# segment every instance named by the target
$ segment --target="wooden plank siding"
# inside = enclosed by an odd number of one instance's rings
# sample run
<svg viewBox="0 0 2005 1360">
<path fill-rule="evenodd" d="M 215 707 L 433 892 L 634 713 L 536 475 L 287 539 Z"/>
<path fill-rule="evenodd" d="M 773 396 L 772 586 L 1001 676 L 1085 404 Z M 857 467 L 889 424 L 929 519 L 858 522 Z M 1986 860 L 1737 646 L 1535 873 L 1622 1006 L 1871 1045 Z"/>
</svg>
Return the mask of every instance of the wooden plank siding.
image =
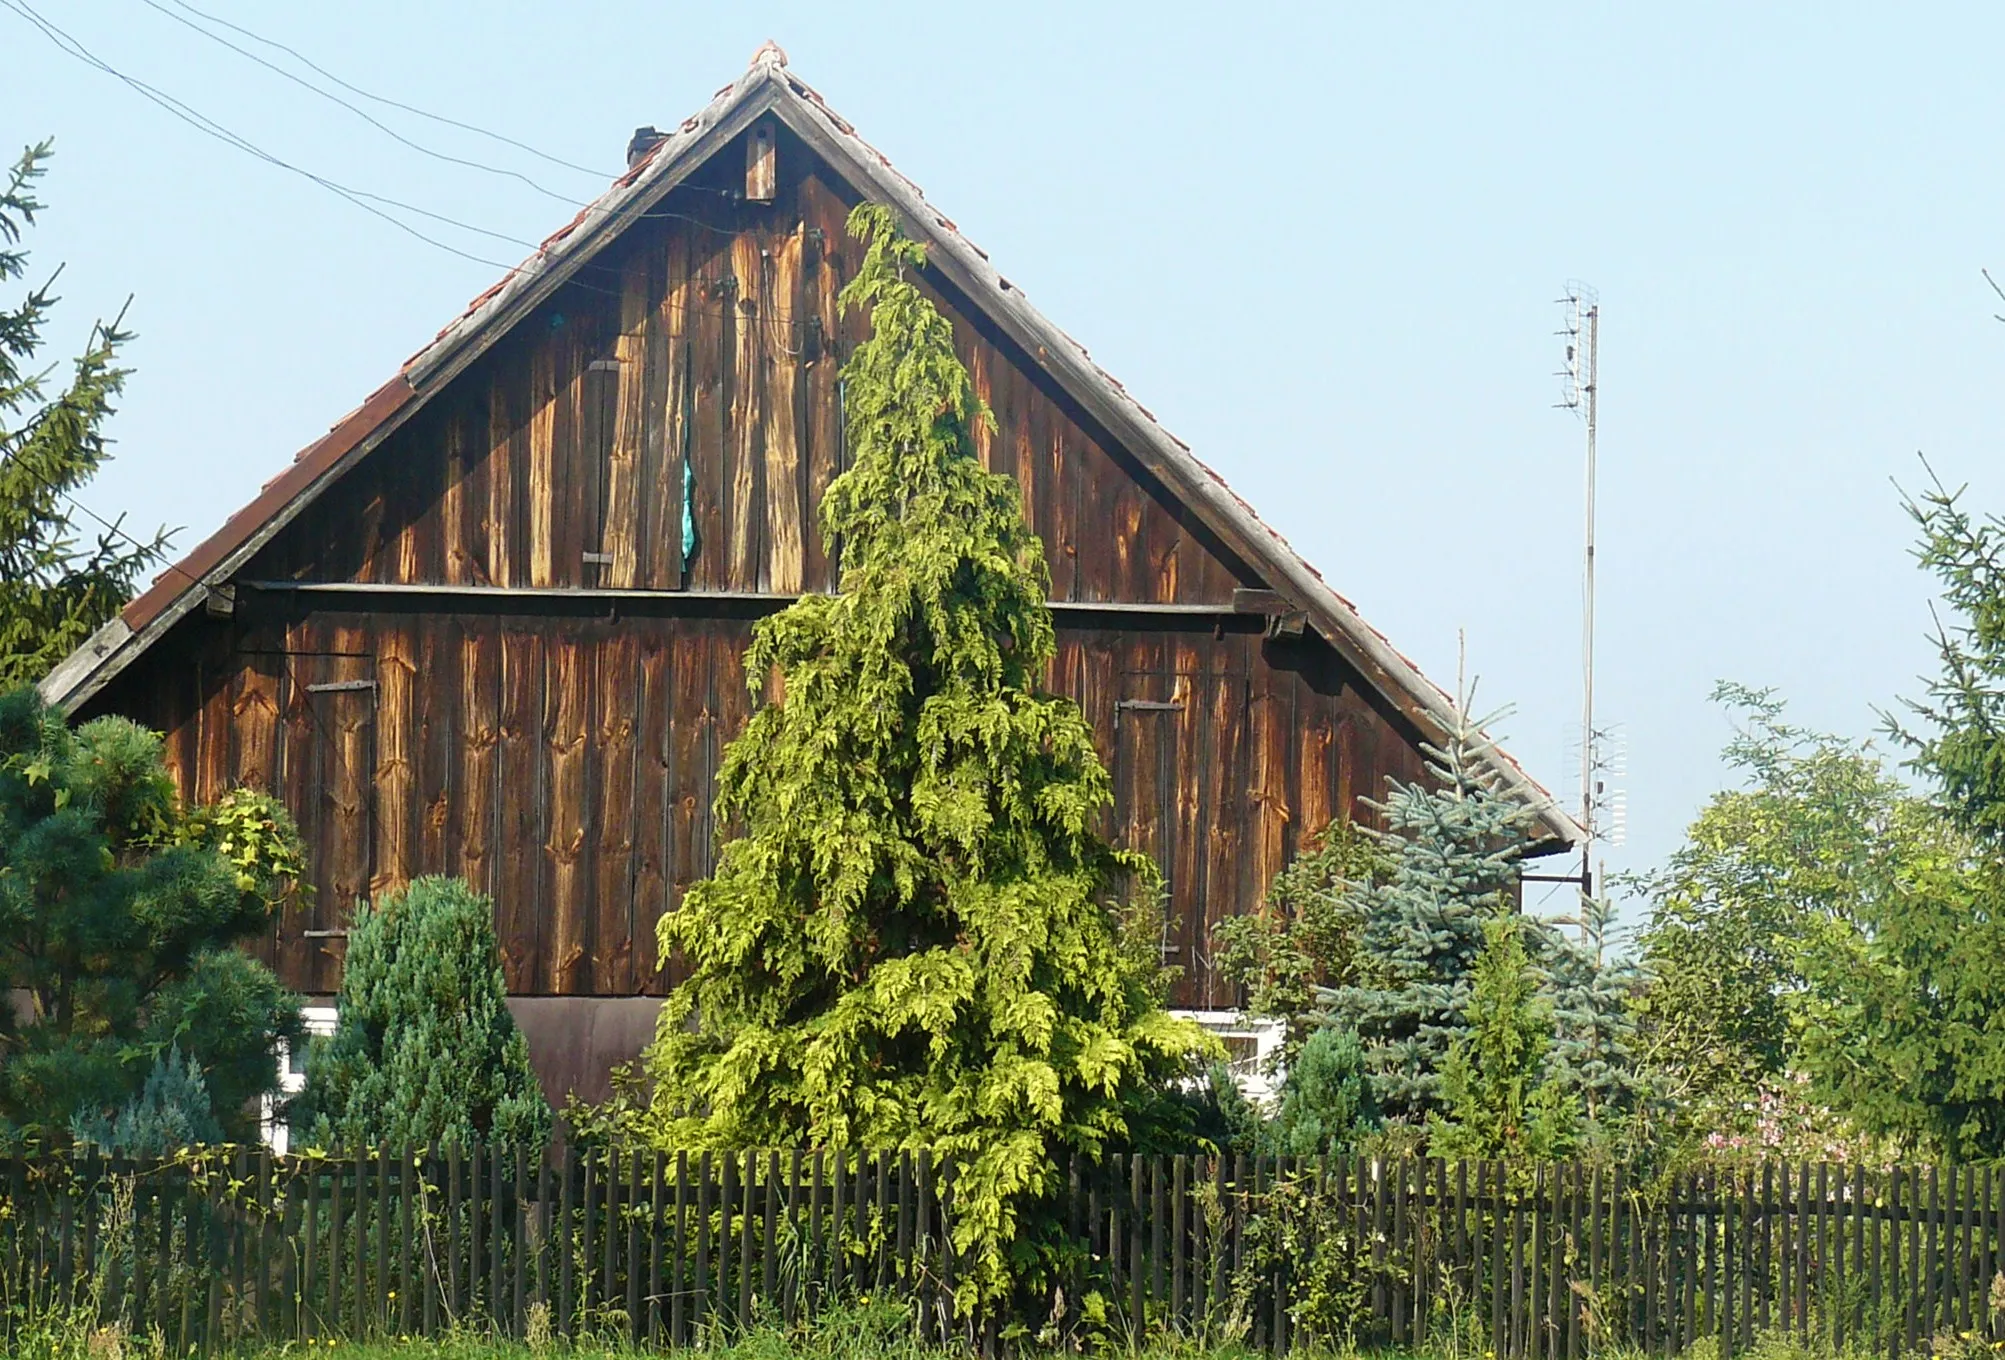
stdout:
<svg viewBox="0 0 2005 1360">
<path fill-rule="evenodd" d="M 843 230 L 851 194 L 783 136 L 780 201 L 732 207 L 713 193 L 680 193 L 496 348 L 272 542 L 242 574 L 250 579 L 764 591 L 829 590 L 837 583 L 816 524 L 821 493 L 842 467 L 839 362 L 868 331 L 865 317 L 840 315 L 835 295 L 856 266 L 856 247 Z M 956 297 L 935 293 L 996 424 L 977 440 L 986 463 L 1019 479 L 1027 515 L 1049 551 L 1055 600 L 1222 604 L 1237 586 L 1259 584 L 1057 391 L 1047 375 Z M 683 459 L 695 466 L 697 549 L 685 581 L 681 556 Z"/>
<path fill-rule="evenodd" d="M 773 202 L 732 200 L 732 147 L 706 164 L 271 539 L 240 574 L 234 617 L 195 613 L 91 701 L 82 714 L 120 711 L 161 729 L 185 796 L 207 799 L 238 783 L 274 788 L 295 810 L 313 853 L 316 890 L 262 946 L 288 985 L 315 994 L 335 987 L 352 903 L 427 873 L 459 874 L 494 897 L 508 987 L 521 996 L 659 995 L 676 974 L 658 958 L 653 927 L 714 864 L 713 788 L 722 752 L 751 712 L 740 660 L 753 620 L 780 595 L 834 589 L 838 546 L 821 541 L 822 494 L 845 467 L 840 363 L 867 334 L 868 318 L 837 304 L 858 252 L 843 230 L 853 191 L 781 127 Z M 1266 586 L 977 309 L 931 276 L 921 276 L 955 326 L 957 345 L 995 422 L 977 437 L 977 456 L 1017 480 L 1026 516 L 1045 545 L 1056 602 L 1218 607 L 1218 614 L 1062 612 L 1050 687 L 1081 704 L 1117 783 L 1106 831 L 1160 858 L 1173 914 L 1164 941 L 1181 1005 L 1227 1007 L 1237 998 L 1209 969 L 1210 927 L 1223 915 L 1257 909 L 1266 885 L 1308 833 L 1423 769 L 1413 727 L 1316 636 L 1267 641 L 1258 616 L 1231 614 L 1234 588 Z M 594 591 L 576 596 L 317 594 L 256 589 L 258 581 Z M 684 560 L 685 506 L 696 549 Z"/>
<path fill-rule="evenodd" d="M 268 776 L 295 810 L 313 853 L 316 895 L 287 918 L 265 950 L 289 986 L 317 994 L 337 983 L 342 928 L 354 901 L 420 874 L 458 874 L 495 897 L 508 986 L 516 995 L 659 995 L 675 975 L 658 970 L 653 926 L 715 862 L 710 809 L 721 750 L 751 712 L 740 661 L 751 623 L 737 616 L 302 611 L 289 619 L 206 620 L 201 634 L 176 644 L 234 662 L 201 666 L 201 693 L 119 687 L 113 707 L 162 729 L 184 797 L 210 799 L 244 778 L 234 750 L 269 751 Z M 1322 649 L 1184 622 L 1179 628 L 1062 627 L 1048 683 L 1079 703 L 1100 737 L 1118 792 L 1108 831 L 1157 857 L 1171 889 L 1165 957 L 1182 971 L 1178 1004 L 1219 1008 L 1236 998 L 1209 970 L 1209 929 L 1222 914 L 1253 909 L 1276 863 L 1345 801 L 1420 772 L 1412 743 Z M 1274 737 L 1262 715 L 1287 716 L 1328 738 Z M 239 612 L 299 606 L 297 597 L 265 596 Z M 1293 802 L 1286 789 L 1315 789 L 1313 800 Z M 283 655 L 263 645 L 275 633 L 287 641 Z"/>
</svg>

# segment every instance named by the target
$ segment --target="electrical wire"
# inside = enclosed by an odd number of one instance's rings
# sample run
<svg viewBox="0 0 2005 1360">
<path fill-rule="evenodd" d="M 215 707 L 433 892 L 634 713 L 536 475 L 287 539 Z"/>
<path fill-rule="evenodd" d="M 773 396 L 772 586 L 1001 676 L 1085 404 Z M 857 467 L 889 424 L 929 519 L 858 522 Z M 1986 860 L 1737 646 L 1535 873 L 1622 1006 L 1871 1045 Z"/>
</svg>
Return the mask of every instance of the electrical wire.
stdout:
<svg viewBox="0 0 2005 1360">
<path fill-rule="evenodd" d="M 485 235 L 500 235 L 394 199 L 351 188 L 275 156 L 162 91 L 111 66 L 62 29 L 42 16 L 25 0 L 0 0 L 0 6 L 11 10 L 39 29 L 61 51 L 115 78 L 177 118 L 213 138 L 275 166 L 314 182 L 419 240 L 467 260 L 493 268 L 508 268 L 432 237 L 374 205 L 379 202 Z"/>
<path fill-rule="evenodd" d="M 167 8 L 157 0 L 140 0 L 143 4 L 175 22 L 316 95 L 346 109 L 407 148 L 440 161 L 515 180 L 548 197 L 573 206 L 582 206 L 575 197 L 550 189 L 520 172 L 453 155 L 412 140 L 353 103 L 244 48 L 224 37 Z"/>
<path fill-rule="evenodd" d="M 542 254 L 544 245 L 381 195 L 346 185 L 270 153 L 176 97 L 109 64 L 74 37 L 37 12 L 27 0 L 0 0 L 0 4 L 36 26 L 59 50 L 116 79 L 178 119 L 215 140 L 273 166 L 307 179 L 420 241 L 462 259 L 502 272 L 504 280 L 532 271 L 530 264 L 508 265 L 450 244 L 426 233 L 374 205 L 380 204 Z M 722 235 L 735 236 L 738 232 L 683 213 L 652 208 L 635 216 L 640 219 L 677 219 Z M 735 318 L 742 324 L 803 327 L 807 321 L 739 315 Z M 596 287 L 574 277 L 567 286 L 606 296 L 622 296 L 615 290 Z M 685 315 L 724 317 L 725 312 L 707 312 L 672 304 L 668 307 Z M 613 274 L 620 272 L 615 267 L 586 261 L 580 269 Z M 610 210 L 593 203 L 585 209 L 586 215 L 608 215 Z"/>
<path fill-rule="evenodd" d="M 432 112 L 359 87 L 319 65 L 293 47 L 261 35 L 245 27 L 200 9 L 184 0 L 173 0 L 179 8 L 264 46 L 284 53 L 320 75 L 352 93 L 376 103 L 445 125 L 479 135 L 520 150 L 552 164 L 603 179 L 611 179 L 613 175 L 554 156 L 524 142 L 473 124 Z"/>
</svg>

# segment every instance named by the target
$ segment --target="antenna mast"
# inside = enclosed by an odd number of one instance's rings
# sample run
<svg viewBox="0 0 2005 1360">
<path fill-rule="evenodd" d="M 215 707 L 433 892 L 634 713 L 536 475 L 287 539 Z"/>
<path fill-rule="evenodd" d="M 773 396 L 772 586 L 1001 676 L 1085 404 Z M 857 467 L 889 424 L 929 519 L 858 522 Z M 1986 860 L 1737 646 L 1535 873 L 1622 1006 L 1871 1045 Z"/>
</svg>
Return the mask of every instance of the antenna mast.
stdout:
<svg viewBox="0 0 2005 1360">
<path fill-rule="evenodd" d="M 1596 451 L 1598 388 L 1598 295 L 1586 284 L 1570 282 L 1561 301 L 1566 318 L 1560 334 L 1565 340 L 1565 366 L 1558 375 L 1565 382 L 1561 406 L 1585 417 L 1584 573 L 1583 578 L 1580 823 L 1585 834 L 1581 855 L 1580 882 L 1583 909 L 1593 894 L 1598 813 L 1599 739 L 1594 724 L 1596 519 Z M 1582 932 L 1587 933 L 1587 911 L 1582 912 Z"/>
</svg>

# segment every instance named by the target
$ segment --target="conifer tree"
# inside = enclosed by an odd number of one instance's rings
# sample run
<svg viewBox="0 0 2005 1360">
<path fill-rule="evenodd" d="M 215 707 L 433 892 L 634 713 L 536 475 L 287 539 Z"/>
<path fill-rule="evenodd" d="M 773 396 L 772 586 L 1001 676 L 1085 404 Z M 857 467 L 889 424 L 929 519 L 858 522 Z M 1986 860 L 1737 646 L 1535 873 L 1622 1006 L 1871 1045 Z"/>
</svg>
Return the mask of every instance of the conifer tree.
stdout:
<svg viewBox="0 0 2005 1360">
<path fill-rule="evenodd" d="M 80 1112 L 71 1123 L 76 1143 L 126 1157 L 163 1157 L 179 1149 L 223 1141 L 224 1134 L 214 1115 L 206 1081 L 199 1065 L 176 1045 L 157 1058 L 140 1093 L 114 1114 Z"/>
<path fill-rule="evenodd" d="M 1354 1034 L 1337 1026 L 1326 1026 L 1312 1033 L 1288 1068 L 1273 1129 L 1275 1149 L 1286 1156 L 1311 1156 L 1346 1153 L 1378 1122 L 1360 1044 Z"/>
<path fill-rule="evenodd" d="M 345 1148 L 506 1144 L 539 1152 L 550 1138 L 553 1119 L 531 1067 L 526 1042 L 507 1008 L 491 901 L 456 878 L 423 877 L 377 904 L 363 904 L 351 926 L 333 1036 L 316 1040 L 309 1051 L 305 1087 L 289 1112 L 294 1130 L 315 1146 Z"/>
<path fill-rule="evenodd" d="M 1063 1157 L 1140 1144 L 1162 1088 L 1207 1048 L 1199 1030 L 1166 1014 L 1154 943 L 1158 877 L 1145 857 L 1109 847 L 1093 829 L 1113 795 L 1089 725 L 1074 705 L 1040 690 L 1055 644 L 1042 546 L 1024 523 L 1017 486 L 975 460 L 971 433 L 987 416 L 953 350 L 951 328 L 910 276 L 924 261 L 885 207 L 862 204 L 849 220 L 863 253 L 842 305 L 870 309 L 872 331 L 844 368 L 851 467 L 828 488 L 820 519 L 825 542 L 840 547 L 840 593 L 807 597 L 758 625 L 744 666 L 758 707 L 719 773 L 718 819 L 744 828 L 660 929 L 662 952 L 680 951 L 689 976 L 668 998 L 648 1060 L 657 1138 L 675 1146 L 767 1147 L 804 1141 L 855 1148 L 931 1147 L 957 1170 L 957 1236 L 970 1298 L 990 1298 L 1035 1275 Z"/>
<path fill-rule="evenodd" d="M 142 570 L 164 557 L 165 532 L 141 543 L 118 527 L 92 523 L 80 536 L 72 497 L 109 457 L 104 427 L 128 373 L 116 362 L 120 348 L 132 337 L 117 320 L 96 326 L 65 387 L 51 395 L 45 370 L 35 367 L 43 329 L 56 306 L 52 276 L 11 309 L 0 311 L 0 692 L 38 679 L 126 603 Z M 42 205 L 33 193 L 52 149 L 47 141 L 25 149 L 0 192 L 0 285 L 11 284 L 27 273 L 29 257 L 17 246 Z"/>
<path fill-rule="evenodd" d="M 1394 786 L 1379 808 L 1386 828 L 1369 833 L 1385 853 L 1385 868 L 1349 888 L 1351 911 L 1362 922 L 1357 947 L 1357 982 L 1324 991 L 1325 1023 L 1346 1027 L 1359 1037 L 1379 1108 L 1386 1117 L 1416 1122 L 1441 1107 L 1443 1071 L 1451 1043 L 1464 1027 L 1471 973 L 1482 942 L 1482 923 L 1510 896 L 1532 810 L 1501 790 L 1501 778 L 1489 760 L 1496 746 L 1482 731 L 1487 722 L 1470 719 L 1465 695 L 1443 746 L 1426 745 L 1431 779 Z"/>
<path fill-rule="evenodd" d="M 277 1044 L 299 1034 L 298 1001 L 238 945 L 266 929 L 303 863 L 298 838 L 282 808 L 266 796 L 241 790 L 209 808 L 183 809 L 161 761 L 161 737 L 126 720 L 107 716 L 72 729 L 28 687 L 0 697 L 0 992 L 19 999 L 0 1008 L 0 1144 L 63 1142 L 77 1123 L 113 1115 L 140 1093 L 155 1059 L 178 1047 L 203 1075 L 215 1122 L 231 1138 L 251 1136 L 250 1102 L 278 1086 Z"/>
<path fill-rule="evenodd" d="M 1649 1095 L 1651 1085 L 1637 1062 L 1635 1003 L 1643 985 L 1642 971 L 1631 961 L 1611 955 L 1614 906 L 1606 897 L 1582 901 L 1583 939 L 1550 927 L 1540 927 L 1543 944 L 1534 957 L 1546 976 L 1546 990 L 1553 1007 L 1554 1040 L 1550 1059 L 1557 1083 L 1577 1099 L 1590 1130 L 1606 1130 L 1637 1108 Z"/>
<path fill-rule="evenodd" d="M 1455 1038 L 1442 1074 L 1442 1109 L 1430 1116 L 1430 1152 L 1441 1157 L 1543 1160 L 1566 1154 L 1576 1133 L 1577 1109 L 1549 1066 L 1553 1008 L 1540 989 L 1542 980 L 1525 945 L 1526 925 L 1515 908 L 1506 902 L 1482 922 L 1483 943 L 1477 959 L 1467 1005 L 1467 1027 Z"/>
</svg>

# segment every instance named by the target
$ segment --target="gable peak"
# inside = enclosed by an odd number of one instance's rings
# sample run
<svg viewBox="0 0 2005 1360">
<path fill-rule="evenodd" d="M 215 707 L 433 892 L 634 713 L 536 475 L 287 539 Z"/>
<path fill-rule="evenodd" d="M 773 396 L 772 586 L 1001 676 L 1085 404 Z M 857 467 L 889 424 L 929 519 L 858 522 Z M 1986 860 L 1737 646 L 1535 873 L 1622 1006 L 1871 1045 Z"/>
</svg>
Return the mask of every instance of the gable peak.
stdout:
<svg viewBox="0 0 2005 1360">
<path fill-rule="evenodd" d="M 756 50 L 748 64 L 748 69 L 757 69 L 762 66 L 768 65 L 784 68 L 788 65 L 788 58 L 783 49 L 773 40 L 769 38 Z"/>
</svg>

